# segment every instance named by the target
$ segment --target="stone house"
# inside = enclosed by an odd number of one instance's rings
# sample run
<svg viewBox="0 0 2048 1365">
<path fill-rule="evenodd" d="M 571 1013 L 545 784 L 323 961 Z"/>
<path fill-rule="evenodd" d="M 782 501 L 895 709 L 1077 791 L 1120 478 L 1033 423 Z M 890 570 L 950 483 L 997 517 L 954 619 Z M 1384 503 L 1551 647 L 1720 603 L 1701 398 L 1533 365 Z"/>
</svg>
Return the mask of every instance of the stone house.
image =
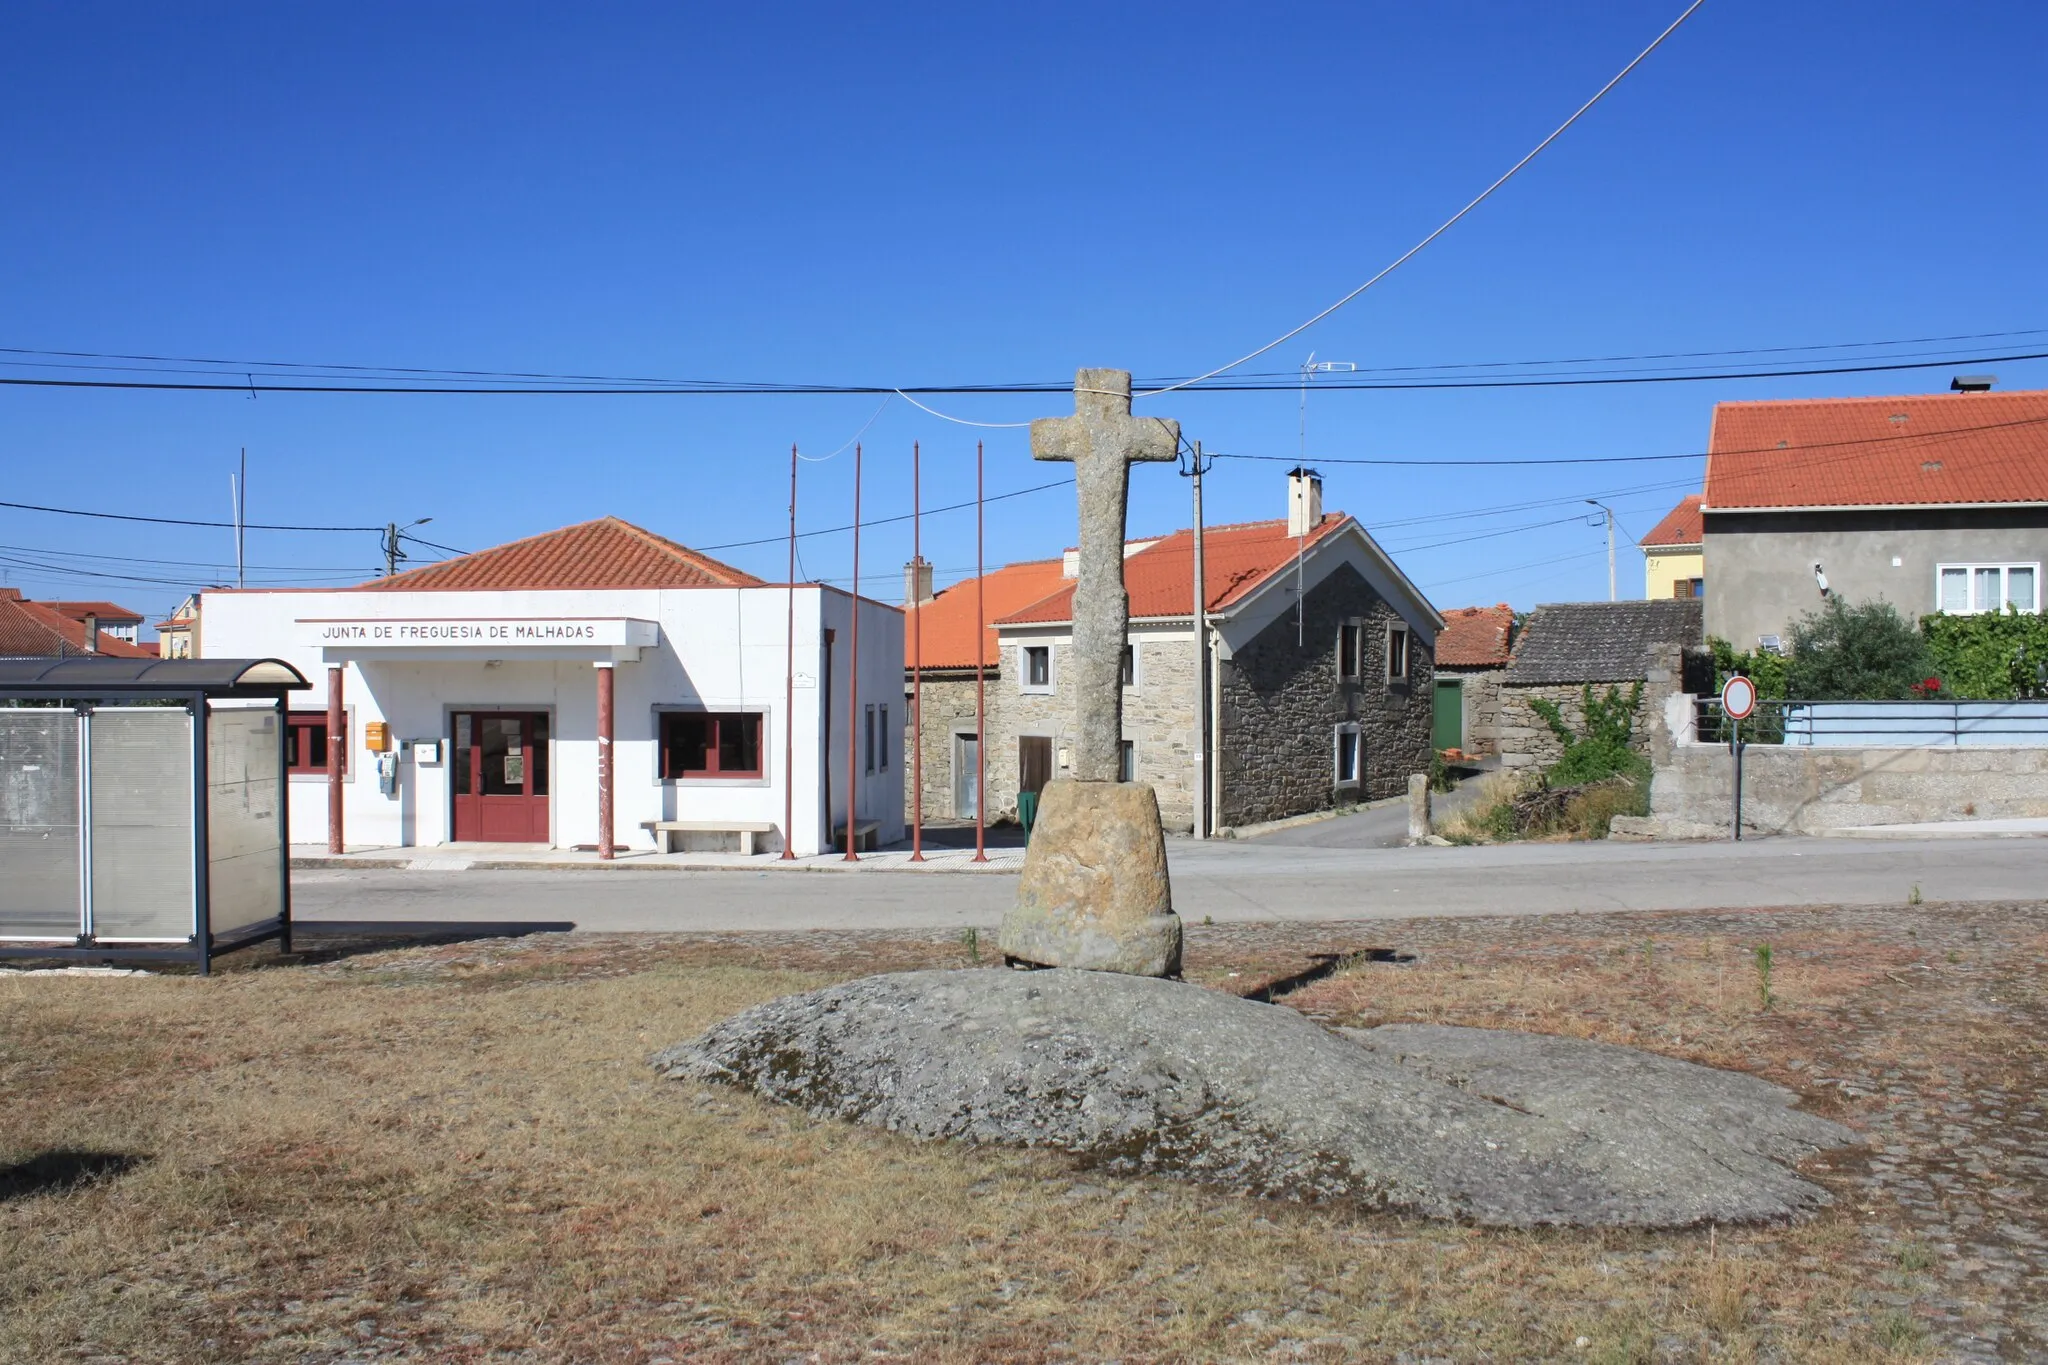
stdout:
<svg viewBox="0 0 2048 1365">
<path fill-rule="evenodd" d="M 1910 620 L 1932 612 L 2041 611 L 2043 562 L 2048 560 L 2048 390 L 1991 393 L 1989 376 L 1956 380 L 1965 392 L 1887 397 L 1723 403 L 1714 412 L 1702 510 L 1707 633 L 1746 651 L 1783 645 L 1794 619 L 1819 607 L 1829 592 L 1851 602 L 1884 599 Z"/>
<path fill-rule="evenodd" d="M 1006 681 L 1005 658 L 993 621 L 1049 596 L 1065 582 L 1062 558 L 1012 563 L 934 594 L 931 565 L 917 560 L 906 566 L 905 615 L 905 755 L 904 764 L 906 817 L 915 818 L 918 790 L 912 785 L 917 745 L 922 743 L 923 814 L 927 820 L 973 820 L 976 800 L 977 671 L 992 703 Z M 913 682 L 921 667 L 922 730 L 912 725 Z"/>
<path fill-rule="evenodd" d="M 1634 725 L 1634 744 L 1651 757 L 1666 697 L 1679 692 L 1703 692 L 1711 686 L 1711 663 L 1703 651 L 1702 604 L 1697 598 L 1661 600 L 1539 605 L 1523 623 L 1500 687 L 1499 750 L 1504 768 L 1544 767 L 1560 758 L 1564 746 L 1533 705 L 1538 699 L 1556 704 L 1566 725 L 1577 733 L 1584 725 L 1584 688 L 1590 683 L 1601 696 L 1611 687 L 1627 688 L 1640 680 L 1644 685 Z"/>
<path fill-rule="evenodd" d="M 1446 625 L 1437 638 L 1434 748 L 1484 756 L 1499 752 L 1501 686 L 1510 657 L 1515 621 L 1513 609 L 1505 603 L 1490 607 L 1457 608 L 1445 612 Z"/>
<path fill-rule="evenodd" d="M 1154 786 L 1167 829 L 1205 832 L 1403 792 L 1408 774 L 1426 767 L 1430 754 L 1435 642 L 1444 620 L 1353 517 L 1320 511 L 1320 478 L 1301 470 L 1292 477 L 1289 518 L 1205 528 L 1204 541 L 1205 639 L 1194 638 L 1193 532 L 1127 542 L 1125 567 L 1131 619 L 1124 674 L 1125 774 Z M 1070 645 L 1074 556 L 1015 566 L 986 578 L 987 589 L 1022 587 L 1050 567 L 1060 575 L 1042 597 L 998 615 L 990 609 L 999 663 L 988 689 L 987 801 L 991 819 L 1015 815 L 1018 796 L 1066 772 L 1075 711 L 1060 661 Z M 954 686 L 926 657 L 927 814 L 945 792 L 929 757 L 939 749 L 961 756 L 956 702 L 933 707 L 931 684 Z M 974 590 L 964 583 L 937 600 Z"/>
</svg>

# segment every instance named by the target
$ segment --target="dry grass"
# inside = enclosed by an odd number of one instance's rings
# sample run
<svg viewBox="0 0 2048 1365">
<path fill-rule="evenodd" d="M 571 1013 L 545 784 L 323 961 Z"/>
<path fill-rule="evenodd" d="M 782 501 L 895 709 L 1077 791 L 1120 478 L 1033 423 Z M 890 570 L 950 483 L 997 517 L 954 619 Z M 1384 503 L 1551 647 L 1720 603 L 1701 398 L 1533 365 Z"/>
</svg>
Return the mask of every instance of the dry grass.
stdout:
<svg viewBox="0 0 2048 1365">
<path fill-rule="evenodd" d="M 872 944 L 835 965 L 815 950 L 799 972 L 756 965 L 790 953 L 584 937 L 384 954 L 326 966 L 234 971 L 217 977 L 0 979 L 0 1167 L 61 1148 L 136 1155 L 133 1170 L 0 1200 L 0 1359 L 23 1362 L 379 1359 L 569 1361 L 1247 1359 L 1288 1344 L 1291 1359 L 1692 1359 L 1917 1359 L 1923 1341 L 1864 1301 L 1863 1238 L 1849 1210 L 1794 1227 L 1662 1234 L 1502 1232 L 1231 1198 L 1202 1188 L 1099 1177 L 1056 1155 L 914 1144 L 652 1076 L 646 1055 L 745 1005 L 877 966 Z M 1360 968 L 1311 987 L 1296 999 L 1333 1019 L 1432 1018 L 1550 1028 L 1739 1064 L 1831 1000 L 1870 988 L 1872 966 L 1850 964 L 1824 937 L 1781 950 L 1776 1014 L 1759 1023 L 1732 944 L 1523 955 L 1522 964 L 1430 959 L 1417 968 Z M 881 957 L 892 967 L 961 959 L 959 945 L 910 943 Z M 1243 969 L 1209 960 L 1208 977 L 1268 970 L 1287 954 L 1248 952 Z"/>
</svg>

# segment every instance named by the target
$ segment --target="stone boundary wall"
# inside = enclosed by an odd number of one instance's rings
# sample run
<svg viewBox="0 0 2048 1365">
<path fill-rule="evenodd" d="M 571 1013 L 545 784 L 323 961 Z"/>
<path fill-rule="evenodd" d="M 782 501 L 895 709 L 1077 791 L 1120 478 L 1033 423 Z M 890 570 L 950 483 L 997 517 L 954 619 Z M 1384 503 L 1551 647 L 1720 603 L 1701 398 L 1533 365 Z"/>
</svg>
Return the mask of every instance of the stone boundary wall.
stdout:
<svg viewBox="0 0 2048 1365">
<path fill-rule="evenodd" d="M 1563 745 L 1531 703 L 1541 698 L 1557 705 L 1568 728 L 1578 734 L 1584 727 L 1584 684 L 1517 685 L 1504 681 L 1500 689 L 1498 746 L 1504 768 L 1546 767 L 1562 757 Z M 1677 644 L 1654 647 L 1645 671 L 1643 692 L 1636 711 L 1631 746 L 1656 763 L 1662 759 L 1666 733 L 1660 721 L 1668 698 L 1680 694 L 1686 683 L 1687 652 Z M 1633 682 L 1593 683 L 1595 697 L 1605 697 L 1612 688 L 1625 697 Z"/>
<path fill-rule="evenodd" d="M 1744 747 L 1744 829 L 1761 834 L 1810 834 L 1831 829 L 1927 821 L 2048 817 L 2048 748 L 1986 747 L 1822 748 L 1755 745 Z M 1650 817 L 1615 821 L 1615 833 L 1656 838 L 1726 838 L 1732 815 L 1733 758 L 1724 744 L 1678 743 L 1654 771 Z"/>
</svg>

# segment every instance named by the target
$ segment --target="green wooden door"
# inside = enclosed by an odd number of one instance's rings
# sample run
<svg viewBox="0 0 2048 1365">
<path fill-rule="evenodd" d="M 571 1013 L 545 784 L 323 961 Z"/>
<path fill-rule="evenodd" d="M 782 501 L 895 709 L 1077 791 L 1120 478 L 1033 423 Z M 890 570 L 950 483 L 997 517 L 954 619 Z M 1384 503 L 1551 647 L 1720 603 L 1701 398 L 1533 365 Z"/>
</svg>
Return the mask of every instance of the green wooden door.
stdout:
<svg viewBox="0 0 2048 1365">
<path fill-rule="evenodd" d="M 1447 680 L 1439 678 L 1435 684 L 1434 705 L 1433 746 L 1439 750 L 1463 747 L 1463 719 L 1462 680 Z"/>
</svg>

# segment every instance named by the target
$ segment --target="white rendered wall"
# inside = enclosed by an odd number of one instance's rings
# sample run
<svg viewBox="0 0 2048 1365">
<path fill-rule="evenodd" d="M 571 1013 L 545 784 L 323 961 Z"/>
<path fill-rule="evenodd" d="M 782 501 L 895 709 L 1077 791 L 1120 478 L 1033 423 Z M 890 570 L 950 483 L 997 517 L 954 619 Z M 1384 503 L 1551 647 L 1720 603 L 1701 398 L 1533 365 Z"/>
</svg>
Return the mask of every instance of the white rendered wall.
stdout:
<svg viewBox="0 0 2048 1365">
<path fill-rule="evenodd" d="M 637 849 L 655 846 L 642 822 L 664 819 L 784 823 L 785 746 L 794 743 L 793 847 L 801 856 L 824 848 L 820 778 L 825 676 L 821 628 L 836 631 L 831 672 L 832 810 L 844 812 L 850 597 L 835 590 L 800 585 L 794 593 L 797 678 L 793 735 L 786 732 L 785 689 L 790 593 L 786 588 L 516 592 L 208 592 L 203 603 L 206 657 L 281 657 L 301 669 L 315 686 L 291 697 L 292 710 L 325 710 L 329 651 L 301 643 L 300 620 L 534 617 L 629 617 L 657 621 L 662 641 L 615 665 L 615 842 Z M 550 714 L 550 841 L 557 846 L 597 843 L 596 658 L 606 651 L 553 648 L 379 650 L 351 648 L 343 666 L 351 752 L 344 787 L 345 838 L 350 847 L 434 845 L 451 838 L 447 743 L 457 710 L 534 710 Z M 762 778 L 664 781 L 659 778 L 659 712 L 684 708 L 763 713 Z M 891 733 L 899 737 L 887 770 L 856 778 L 860 818 L 881 820 L 883 841 L 901 837 L 901 611 L 880 603 L 861 603 L 861 695 L 891 704 Z M 445 760 L 437 766 L 402 760 L 396 794 L 381 793 L 373 755 L 361 746 L 367 721 L 389 723 L 393 741 L 441 739 Z M 301 775 L 290 780 L 292 842 L 324 844 L 327 827 L 326 777 Z"/>
</svg>

